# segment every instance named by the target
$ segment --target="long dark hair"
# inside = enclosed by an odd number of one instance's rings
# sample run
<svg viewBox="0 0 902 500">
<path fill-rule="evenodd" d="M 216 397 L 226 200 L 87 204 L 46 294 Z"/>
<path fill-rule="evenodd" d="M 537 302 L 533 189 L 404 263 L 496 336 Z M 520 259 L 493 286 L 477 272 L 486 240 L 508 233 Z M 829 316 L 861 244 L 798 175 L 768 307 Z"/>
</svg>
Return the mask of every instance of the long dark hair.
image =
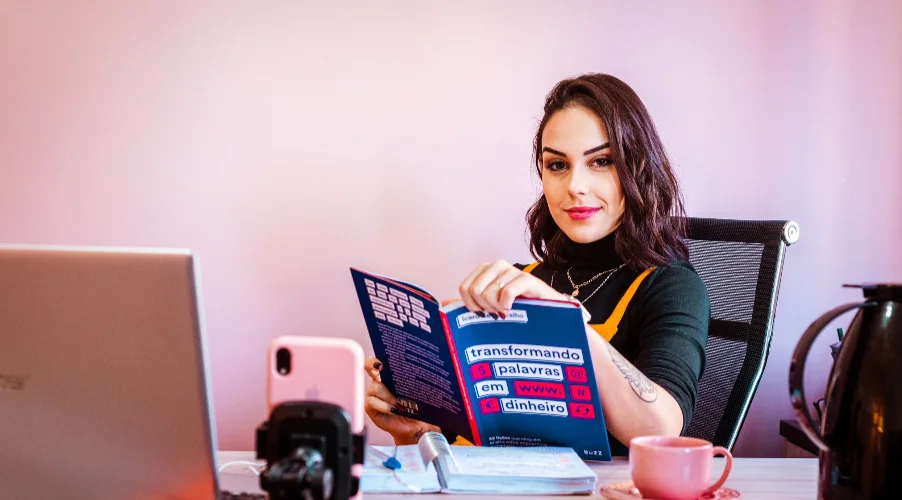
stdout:
<svg viewBox="0 0 902 500">
<path fill-rule="evenodd" d="M 686 228 L 684 204 L 677 180 L 651 117 L 636 93 L 622 81 L 607 74 L 586 74 L 559 82 L 547 96 L 543 115 L 534 140 L 534 160 L 538 175 L 542 176 L 542 135 L 547 122 L 554 113 L 569 106 L 581 106 L 596 113 L 605 125 L 625 201 L 625 210 L 615 237 L 615 249 L 628 267 L 636 271 L 677 260 L 688 260 L 688 251 L 683 239 Z M 552 217 L 545 198 L 542 194 L 527 212 L 527 221 L 530 231 L 531 255 L 554 268 L 564 264 L 561 253 L 565 236 Z"/>
</svg>

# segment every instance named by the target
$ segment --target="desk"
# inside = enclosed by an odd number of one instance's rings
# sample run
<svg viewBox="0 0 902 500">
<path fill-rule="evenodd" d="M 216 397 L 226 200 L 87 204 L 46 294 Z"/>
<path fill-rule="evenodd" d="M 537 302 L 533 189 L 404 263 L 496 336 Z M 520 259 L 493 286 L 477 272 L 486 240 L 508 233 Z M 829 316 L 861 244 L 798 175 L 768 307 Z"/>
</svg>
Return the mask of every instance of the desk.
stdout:
<svg viewBox="0 0 902 500">
<path fill-rule="evenodd" d="M 789 500 L 811 500 L 817 497 L 817 460 L 808 458 L 736 458 L 726 486 L 740 491 L 743 495 L 744 500 L 774 499 Z M 220 475 L 222 489 L 233 491 L 260 492 L 258 478 L 248 467 L 241 465 L 233 465 L 226 468 Z M 589 464 L 599 477 L 598 487 L 611 482 L 627 481 L 630 477 L 627 460 L 619 458 L 612 462 Z M 255 461 L 253 452 L 224 452 L 218 453 L 218 462 L 220 466 L 232 461 Z M 366 497 L 378 500 L 412 500 L 419 496 L 434 499 L 437 495 L 431 494 L 422 495 L 404 494 L 365 494 Z M 723 469 L 724 459 L 717 457 L 715 462 L 712 474 L 718 478 Z M 467 495 L 467 500 L 494 499 L 500 496 L 480 495 Z M 537 496 L 522 496 L 531 500 L 537 500 Z M 602 498 L 597 492 L 597 498 Z"/>
</svg>

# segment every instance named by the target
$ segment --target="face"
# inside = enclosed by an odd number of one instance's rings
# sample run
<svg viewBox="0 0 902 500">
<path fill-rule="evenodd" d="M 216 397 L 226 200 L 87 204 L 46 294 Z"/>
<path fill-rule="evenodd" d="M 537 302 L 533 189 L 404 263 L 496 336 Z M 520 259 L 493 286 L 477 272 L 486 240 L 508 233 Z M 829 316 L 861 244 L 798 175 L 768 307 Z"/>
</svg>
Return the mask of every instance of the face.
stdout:
<svg viewBox="0 0 902 500">
<path fill-rule="evenodd" d="M 624 209 L 624 200 L 618 175 L 612 160 L 607 132 L 601 119 L 591 111 L 583 107 L 576 106 L 566 108 L 555 113 L 547 122 L 541 137 L 543 149 L 541 155 L 543 191 L 553 219 L 565 234 L 572 240 L 579 243 L 588 243 L 606 237 L 619 225 Z"/>
</svg>

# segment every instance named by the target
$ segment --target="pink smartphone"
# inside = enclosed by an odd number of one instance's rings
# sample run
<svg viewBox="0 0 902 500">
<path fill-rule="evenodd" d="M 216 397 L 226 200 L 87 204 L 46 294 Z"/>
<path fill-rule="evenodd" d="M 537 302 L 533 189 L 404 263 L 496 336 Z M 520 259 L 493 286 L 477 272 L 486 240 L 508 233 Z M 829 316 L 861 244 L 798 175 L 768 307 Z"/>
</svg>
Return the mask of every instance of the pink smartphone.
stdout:
<svg viewBox="0 0 902 500">
<path fill-rule="evenodd" d="M 352 431 L 356 434 L 363 432 L 365 418 L 364 407 L 365 388 L 364 355 L 362 347 L 353 339 L 295 336 L 280 336 L 270 343 L 268 358 L 267 392 L 269 413 L 278 404 L 287 401 L 321 401 L 338 405 L 348 413 Z"/>
<path fill-rule="evenodd" d="M 338 405 L 346 411 L 350 420 L 351 431 L 355 434 L 360 434 L 364 431 L 365 415 L 364 407 L 365 389 L 364 353 L 361 345 L 352 339 L 297 336 L 281 336 L 271 341 L 268 352 L 267 373 L 267 394 L 268 412 L 281 403 L 287 401 L 319 401 Z M 358 463 L 352 466 L 351 474 L 359 479 L 362 469 Z M 360 491 L 350 498 L 360 498 Z"/>
</svg>

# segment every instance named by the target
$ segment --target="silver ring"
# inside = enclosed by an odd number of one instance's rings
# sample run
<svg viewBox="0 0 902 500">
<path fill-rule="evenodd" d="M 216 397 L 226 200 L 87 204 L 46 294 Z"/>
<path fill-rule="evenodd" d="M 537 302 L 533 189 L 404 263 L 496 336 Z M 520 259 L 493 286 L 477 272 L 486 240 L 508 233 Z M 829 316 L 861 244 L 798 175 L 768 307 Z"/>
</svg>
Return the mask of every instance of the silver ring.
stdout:
<svg viewBox="0 0 902 500">
<path fill-rule="evenodd" d="M 499 288 L 503 288 L 504 286 L 504 282 L 503 284 L 500 280 L 496 280 L 495 282 L 498 286 Z"/>
</svg>

